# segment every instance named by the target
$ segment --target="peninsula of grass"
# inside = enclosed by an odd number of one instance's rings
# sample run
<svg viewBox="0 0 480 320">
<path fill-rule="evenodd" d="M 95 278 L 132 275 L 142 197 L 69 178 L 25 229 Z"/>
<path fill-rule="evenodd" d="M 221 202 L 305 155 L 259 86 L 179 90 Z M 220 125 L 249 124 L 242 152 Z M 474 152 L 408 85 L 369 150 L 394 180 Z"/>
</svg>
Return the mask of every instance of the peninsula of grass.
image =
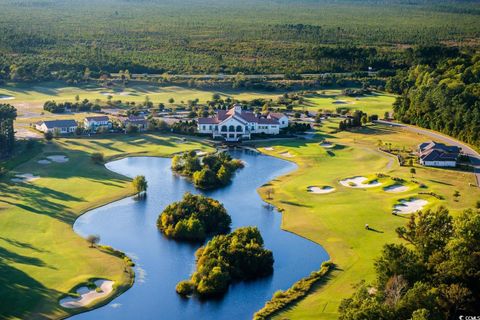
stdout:
<svg viewBox="0 0 480 320">
<path fill-rule="evenodd" d="M 263 239 L 259 230 L 255 227 L 243 227 L 238 229 L 227 235 L 220 235 L 216 236 L 205 245 L 197 250 L 196 255 L 196 270 L 193 274 L 190 280 L 183 281 L 178 284 L 176 288 L 177 293 L 185 296 L 194 293 L 201 297 L 206 298 L 223 294 L 227 291 L 229 286 L 233 281 L 250 280 L 268 275 L 273 272 L 273 265 L 274 261 L 272 252 L 264 248 L 263 243 Z"/>
<path fill-rule="evenodd" d="M 410 173 L 410 167 L 401 167 L 394 157 L 378 151 L 379 143 L 389 143 L 400 148 L 414 149 L 420 143 L 431 138 L 389 126 L 373 125 L 345 132 L 333 133 L 338 126 L 338 119 L 324 121 L 313 139 L 263 142 L 255 144 L 261 152 L 278 157 L 284 157 L 278 152 L 296 155 L 288 159 L 298 164 L 298 169 L 290 174 L 277 178 L 259 189 L 262 198 L 282 211 L 282 228 L 314 241 L 325 248 L 336 267 L 329 273 L 328 280 L 323 286 L 315 286 L 307 296 L 291 304 L 281 312 L 274 314 L 273 319 L 337 319 L 340 302 L 351 295 L 354 285 L 363 280 L 370 282 L 375 278 L 373 261 L 381 252 L 383 244 L 400 242 L 394 230 L 408 221 L 408 215 L 393 215 L 392 210 L 400 199 L 422 198 L 428 201 L 427 209 L 445 205 L 454 215 L 474 206 L 480 195 L 480 189 L 475 187 L 474 174 L 458 170 L 431 168 L 415 165 L 416 172 L 413 177 Z M 351 177 L 366 177 L 366 183 L 376 180 L 383 184 L 370 188 L 353 188 L 341 185 L 338 181 Z M 320 186 L 333 186 L 337 191 L 320 196 L 307 190 L 304 186 Z M 333 157 L 319 143 L 326 139 L 336 145 Z M 399 184 L 408 188 L 400 192 L 388 192 L 384 189 L 394 184 Z M 459 190 L 460 196 L 456 199 L 451 190 Z M 368 223 L 369 229 L 364 228 Z"/>
<path fill-rule="evenodd" d="M 228 154 L 224 152 L 207 154 L 201 157 L 194 151 L 190 151 L 174 157 L 172 161 L 172 170 L 180 174 L 191 178 L 193 183 L 197 188 L 204 189 L 214 189 L 226 185 L 231 182 L 231 180 L 236 170 L 242 168 L 243 164 L 240 160 L 234 159 Z"/>
<path fill-rule="evenodd" d="M 157 220 L 157 226 L 166 237 L 181 240 L 199 242 L 203 242 L 209 235 L 226 233 L 230 230 L 231 218 L 222 204 L 216 200 L 200 195 L 194 195 L 190 193 L 185 193 L 182 200 L 168 205 L 159 216 Z"/>
<path fill-rule="evenodd" d="M 128 259 L 124 259 L 113 250 L 102 246 L 91 248 L 88 242 L 73 231 L 72 226 L 78 216 L 91 209 L 133 194 L 130 179 L 110 171 L 101 165 L 94 164 L 90 157 L 93 152 L 102 152 L 107 160 L 129 156 L 171 156 L 176 153 L 194 150 L 213 151 L 209 146 L 189 139 L 185 140 L 176 137 L 147 134 L 130 136 L 124 135 L 83 139 L 55 139 L 50 143 L 34 145 L 30 150 L 28 159 L 21 155 L 8 161 L 6 167 L 11 170 L 0 181 L 0 298 L 0 312 L 2 319 L 63 318 L 84 310 L 66 309 L 59 306 L 59 300 L 79 285 L 93 278 L 108 279 L 115 282 L 115 292 L 105 300 L 95 301 L 95 305 L 88 305 L 87 309 L 104 304 L 131 286 L 133 280 Z M 9 176 L 18 173 L 31 173 L 41 178 L 27 183 L 12 183 Z M 69 162 L 41 165 L 37 161 L 52 155 L 62 154 L 69 158 Z"/>
</svg>

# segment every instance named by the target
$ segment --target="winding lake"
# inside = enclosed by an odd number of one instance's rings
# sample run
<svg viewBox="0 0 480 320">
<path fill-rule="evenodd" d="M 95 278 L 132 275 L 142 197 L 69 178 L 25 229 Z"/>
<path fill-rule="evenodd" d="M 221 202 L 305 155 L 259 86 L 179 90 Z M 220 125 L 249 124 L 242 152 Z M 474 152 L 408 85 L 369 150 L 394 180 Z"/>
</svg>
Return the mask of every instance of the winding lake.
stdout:
<svg viewBox="0 0 480 320">
<path fill-rule="evenodd" d="M 106 165 L 109 170 L 128 176 L 145 175 L 149 184 L 147 200 L 137 201 L 132 198 L 126 198 L 89 212 L 81 216 L 74 225 L 74 231 L 85 237 L 90 234 L 100 234 L 102 244 L 109 245 L 126 253 L 135 260 L 136 281 L 132 288 L 105 306 L 73 317 L 75 319 L 237 319 L 251 319 L 254 312 L 261 308 L 276 290 L 289 288 L 292 284 L 312 271 L 318 270 L 322 262 L 328 260 L 328 255 L 322 247 L 297 235 L 281 230 L 281 214 L 269 208 L 258 195 L 256 189 L 263 184 L 296 169 L 296 164 L 279 159 L 247 151 L 233 151 L 231 156 L 243 160 L 246 164 L 245 168 L 238 171 L 231 184 L 224 188 L 203 193 L 222 202 L 232 218 L 232 229 L 242 226 L 258 226 L 265 241 L 265 247 L 273 251 L 275 262 L 273 276 L 249 282 L 241 282 L 233 284 L 223 299 L 203 301 L 194 298 L 185 299 L 176 294 L 175 289 L 177 282 L 188 278 L 195 268 L 194 253 L 198 246 L 169 240 L 163 237 L 157 229 L 156 220 L 160 212 L 170 203 L 180 200 L 185 192 L 199 193 L 188 180 L 173 174 L 170 168 L 171 159 L 150 157 L 133 157 L 111 162 Z"/>
</svg>

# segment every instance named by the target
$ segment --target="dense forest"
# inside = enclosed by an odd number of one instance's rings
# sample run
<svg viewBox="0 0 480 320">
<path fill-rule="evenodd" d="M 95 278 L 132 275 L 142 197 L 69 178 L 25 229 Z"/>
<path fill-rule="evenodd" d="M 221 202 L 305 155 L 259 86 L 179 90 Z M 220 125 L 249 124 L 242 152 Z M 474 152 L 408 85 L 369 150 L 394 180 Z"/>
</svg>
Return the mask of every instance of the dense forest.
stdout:
<svg viewBox="0 0 480 320">
<path fill-rule="evenodd" d="M 213 296 L 225 293 L 230 283 L 234 281 L 254 279 L 268 275 L 273 272 L 273 265 L 274 261 L 272 252 L 264 248 L 263 243 L 263 239 L 259 231 L 256 227 L 242 227 L 227 235 L 220 235 L 216 236 L 205 245 L 197 250 L 196 255 L 196 270 L 193 274 L 190 280 L 183 281 L 178 284 L 176 290 L 179 294 L 186 295 L 190 294 L 194 292 L 203 297 Z"/>
<path fill-rule="evenodd" d="M 478 46 L 480 10 L 476 1 L 370 0 L 355 1 L 351 0 L 334 1 L 330 0 L 255 1 L 211 0 L 204 1 L 192 0 L 179 1 L 167 0 L 81 0 L 72 2 L 67 0 L 6 0 L 1 2 L 0 19 L 0 81 L 24 81 L 58 79 L 82 81 L 89 77 L 96 78 L 106 73 L 128 70 L 132 73 L 214 74 L 218 73 L 235 74 L 239 72 L 254 74 L 279 73 L 310 73 L 366 70 L 370 67 L 376 70 L 406 67 L 423 60 L 453 54 L 444 50 L 430 50 L 442 45 L 470 48 Z"/>
<path fill-rule="evenodd" d="M 399 72 L 398 75 L 388 81 L 386 89 L 401 95 L 394 104 L 395 117 L 400 121 L 439 131 L 459 139 L 480 148 L 480 53 L 472 56 L 461 56 L 446 60 L 436 66 L 422 65 L 417 65 L 404 72 Z"/>
<path fill-rule="evenodd" d="M 398 236 L 409 244 L 388 244 L 384 246 L 381 256 L 375 261 L 376 281 L 371 284 L 361 283 L 352 297 L 343 301 L 340 307 L 340 320 L 370 319 L 399 320 L 407 319 L 428 320 L 461 319 L 460 315 L 476 315 L 480 309 L 480 211 L 468 210 L 453 218 L 445 208 L 440 208 L 435 211 L 429 210 L 412 215 L 408 224 L 397 229 Z"/>
</svg>

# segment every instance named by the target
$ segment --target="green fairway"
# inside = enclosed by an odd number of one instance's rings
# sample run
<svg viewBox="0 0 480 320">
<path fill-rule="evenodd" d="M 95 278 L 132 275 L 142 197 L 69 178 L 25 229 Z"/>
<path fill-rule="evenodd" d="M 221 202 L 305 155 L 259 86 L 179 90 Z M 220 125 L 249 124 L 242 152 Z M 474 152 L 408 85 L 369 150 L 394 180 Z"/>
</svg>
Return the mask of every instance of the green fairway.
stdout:
<svg viewBox="0 0 480 320">
<path fill-rule="evenodd" d="M 377 150 L 378 140 L 390 143 L 394 146 L 413 148 L 420 142 L 428 139 L 420 135 L 409 133 L 400 129 L 381 126 L 371 126 L 352 132 L 328 133 L 338 126 L 337 121 L 327 121 L 313 140 L 266 143 L 262 146 L 273 147 L 273 150 L 259 147 L 262 152 L 296 162 L 300 166 L 297 171 L 277 179 L 259 191 L 264 197 L 267 188 L 275 188 L 272 203 L 283 211 L 283 228 L 312 240 L 324 246 L 337 268 L 329 276 L 329 280 L 300 302 L 278 316 L 277 319 L 334 319 L 338 317 L 337 310 L 341 299 L 348 297 L 353 291 L 352 285 L 363 279 L 369 281 L 373 280 L 373 261 L 379 254 L 384 243 L 398 241 L 394 229 L 406 223 L 408 215 L 393 216 L 391 213 L 398 200 L 413 197 L 426 200 L 430 203 L 424 208 L 445 205 L 455 214 L 467 208 L 473 207 L 476 200 L 480 198 L 480 189 L 468 185 L 474 182 L 473 174 L 452 170 L 417 167 L 415 179 L 428 187 L 420 189 L 419 184 L 413 183 L 408 167 L 400 167 L 396 159 Z M 349 177 L 363 176 L 375 181 L 377 172 L 391 176 L 378 178 L 380 186 L 369 188 L 353 188 L 341 185 L 339 181 Z M 401 178 L 405 180 L 402 184 L 408 187 L 407 191 L 399 193 L 388 193 L 382 188 L 398 183 L 390 177 Z M 330 186 L 336 189 L 332 192 L 327 194 L 307 193 L 307 186 Z M 330 149 L 323 148 L 318 143 L 324 138 L 333 143 L 334 147 Z M 446 198 L 442 200 L 419 192 L 433 192 Z M 459 190 L 461 195 L 457 203 L 454 199 L 453 194 L 454 190 Z M 369 225 L 372 230 L 365 230 L 365 224 Z M 289 156 L 285 157 L 287 151 Z"/>
<path fill-rule="evenodd" d="M 395 100 L 395 96 L 390 94 L 375 92 L 371 94 L 358 97 L 351 97 L 343 95 L 341 90 L 321 90 L 316 94 L 312 94 L 306 97 L 305 101 L 302 108 L 309 109 L 319 109 L 335 111 L 338 108 L 346 109 L 350 111 L 360 110 L 370 115 L 375 114 L 382 118 L 385 112 L 392 112 L 392 105 Z"/>
<path fill-rule="evenodd" d="M 27 153 L 29 157 L 19 157 L 8 163 L 8 167 L 14 167 L 13 171 L 0 181 L 0 284 L 0 295 L 3 299 L 0 305 L 0 314 L 2 319 L 48 318 L 58 318 L 71 314 L 70 310 L 61 308 L 57 302 L 60 297 L 76 286 L 92 278 L 105 278 L 115 281 L 115 285 L 121 292 L 131 284 L 128 268 L 123 260 L 100 250 L 89 248 L 89 244 L 82 238 L 73 232 L 72 225 L 78 215 L 93 208 L 131 194 L 132 190 L 128 179 L 109 171 L 102 165 L 94 165 L 90 158 L 91 152 L 102 152 L 108 158 L 123 157 L 127 155 L 144 155 L 167 156 L 177 152 L 195 149 L 210 150 L 209 146 L 190 140 L 184 141 L 177 137 L 146 134 L 135 136 L 113 136 L 109 138 L 69 139 L 59 139 L 45 145 L 43 149 L 35 148 Z M 27 183 L 14 183 L 10 180 L 14 174 L 24 174 L 29 173 L 41 178 Z M 38 161 L 53 155 L 64 155 L 69 158 L 69 162 L 61 163 L 39 164 Z"/>
<path fill-rule="evenodd" d="M 160 103 L 164 103 L 168 105 L 168 99 L 173 98 L 177 104 L 179 103 L 197 99 L 202 103 L 212 99 L 212 95 L 216 93 L 220 94 L 223 98 L 229 97 L 241 100 L 250 100 L 256 98 L 275 98 L 281 94 L 269 92 L 252 90 L 232 89 L 206 90 L 187 88 L 176 86 L 162 86 L 150 84 L 128 84 L 124 89 L 120 84 L 110 89 L 95 85 L 68 86 L 60 82 L 45 82 L 31 85 L 23 84 L 0 86 L 0 102 L 9 103 L 17 107 L 20 111 L 20 116 L 25 112 L 27 113 L 42 110 L 43 103 L 48 100 L 55 100 L 56 102 L 69 101 L 73 102 L 77 94 L 81 100 L 86 99 L 93 101 L 99 99 L 106 102 L 109 95 L 112 96 L 112 100 L 119 100 L 138 103 L 144 102 L 146 97 L 156 104 Z M 1 100 L 2 97 L 7 100 Z"/>
</svg>

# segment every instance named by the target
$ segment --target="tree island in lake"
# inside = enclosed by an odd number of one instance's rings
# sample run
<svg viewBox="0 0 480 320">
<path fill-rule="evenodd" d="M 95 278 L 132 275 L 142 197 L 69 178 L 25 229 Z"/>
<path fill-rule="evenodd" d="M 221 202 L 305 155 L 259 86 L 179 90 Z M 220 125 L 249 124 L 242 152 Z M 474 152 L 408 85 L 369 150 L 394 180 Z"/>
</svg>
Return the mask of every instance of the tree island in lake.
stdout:
<svg viewBox="0 0 480 320">
<path fill-rule="evenodd" d="M 207 154 L 201 157 L 194 151 L 190 151 L 181 155 L 176 155 L 172 160 L 172 170 L 180 174 L 187 176 L 192 179 L 195 186 L 202 189 L 211 189 L 229 184 L 236 170 L 243 167 L 243 164 L 240 160 L 234 159 L 228 154 L 224 152 Z"/>
<path fill-rule="evenodd" d="M 182 200 L 171 204 L 165 208 L 158 218 L 157 225 L 162 232 L 168 237 L 180 240 L 195 241 L 204 241 L 208 235 L 226 233 L 230 230 L 231 218 L 226 211 L 222 204 L 216 200 L 200 195 L 194 195 L 190 193 L 185 193 Z"/>
<path fill-rule="evenodd" d="M 264 248 L 263 243 L 263 239 L 259 231 L 256 227 L 242 227 L 227 235 L 220 235 L 216 236 L 205 245 L 197 250 L 196 255 L 196 270 L 190 280 L 181 281 L 177 284 L 176 291 L 182 295 L 187 295 L 195 293 L 202 297 L 207 297 L 219 295 L 226 292 L 231 282 L 241 280 L 246 280 L 266 276 L 272 273 L 274 260 L 272 252 Z"/>
</svg>

